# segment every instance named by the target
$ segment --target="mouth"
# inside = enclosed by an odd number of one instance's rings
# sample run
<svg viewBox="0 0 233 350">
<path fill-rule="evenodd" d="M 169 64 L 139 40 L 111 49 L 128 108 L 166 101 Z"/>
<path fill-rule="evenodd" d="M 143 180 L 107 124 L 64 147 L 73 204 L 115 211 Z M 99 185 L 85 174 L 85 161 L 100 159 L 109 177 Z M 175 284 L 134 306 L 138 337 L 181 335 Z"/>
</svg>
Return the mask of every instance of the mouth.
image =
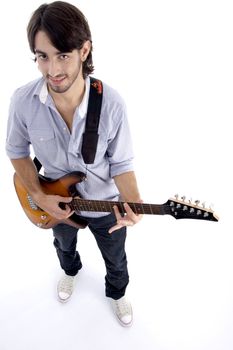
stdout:
<svg viewBox="0 0 233 350">
<path fill-rule="evenodd" d="M 61 77 L 59 77 L 53 78 L 49 76 L 50 77 L 47 77 L 48 82 L 52 85 L 55 86 L 57 86 L 61 84 L 66 78 L 65 76 Z"/>
</svg>

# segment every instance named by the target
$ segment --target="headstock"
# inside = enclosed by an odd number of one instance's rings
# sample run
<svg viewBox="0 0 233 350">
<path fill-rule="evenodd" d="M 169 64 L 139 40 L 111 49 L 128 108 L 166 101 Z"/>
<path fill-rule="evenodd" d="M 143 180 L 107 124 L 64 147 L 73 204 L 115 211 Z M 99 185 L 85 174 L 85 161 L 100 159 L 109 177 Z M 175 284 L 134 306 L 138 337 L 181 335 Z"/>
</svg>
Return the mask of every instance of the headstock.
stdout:
<svg viewBox="0 0 233 350">
<path fill-rule="evenodd" d="M 179 219 L 195 219 L 211 221 L 217 221 L 219 220 L 217 216 L 213 211 L 211 207 L 207 208 L 205 207 L 205 203 L 200 204 L 199 200 L 194 201 L 194 203 L 190 200 L 186 201 L 185 195 L 179 199 L 178 195 L 175 195 L 175 198 L 171 198 L 166 202 L 166 206 L 168 207 L 169 214 L 173 216 L 174 218 Z"/>
</svg>

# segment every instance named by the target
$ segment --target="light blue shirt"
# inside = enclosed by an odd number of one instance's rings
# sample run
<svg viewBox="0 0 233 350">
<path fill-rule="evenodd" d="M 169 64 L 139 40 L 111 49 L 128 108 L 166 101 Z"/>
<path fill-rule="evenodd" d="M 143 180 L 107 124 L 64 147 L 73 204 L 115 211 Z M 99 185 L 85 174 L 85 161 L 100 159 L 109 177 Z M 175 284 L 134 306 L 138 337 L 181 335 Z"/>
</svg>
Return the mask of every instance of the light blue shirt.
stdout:
<svg viewBox="0 0 233 350">
<path fill-rule="evenodd" d="M 7 132 L 6 151 L 9 158 L 14 159 L 24 158 L 30 156 L 30 145 L 32 145 L 34 153 L 43 165 L 45 176 L 55 179 L 73 171 L 80 171 L 86 174 L 87 180 L 78 184 L 77 188 L 81 196 L 86 199 L 107 200 L 119 200 L 119 192 L 113 180 L 114 176 L 133 170 L 133 152 L 125 104 L 122 98 L 114 89 L 103 83 L 103 96 L 99 128 L 99 137 L 96 155 L 94 164 L 86 165 L 81 155 L 82 137 L 85 129 L 86 117 L 90 86 L 90 77 L 85 80 L 85 93 L 81 103 L 74 113 L 72 131 L 70 132 L 65 122 L 57 110 L 43 78 L 38 79 L 16 90 L 12 97 L 10 107 Z M 86 213 L 86 216 L 102 216 L 104 213 Z"/>
</svg>

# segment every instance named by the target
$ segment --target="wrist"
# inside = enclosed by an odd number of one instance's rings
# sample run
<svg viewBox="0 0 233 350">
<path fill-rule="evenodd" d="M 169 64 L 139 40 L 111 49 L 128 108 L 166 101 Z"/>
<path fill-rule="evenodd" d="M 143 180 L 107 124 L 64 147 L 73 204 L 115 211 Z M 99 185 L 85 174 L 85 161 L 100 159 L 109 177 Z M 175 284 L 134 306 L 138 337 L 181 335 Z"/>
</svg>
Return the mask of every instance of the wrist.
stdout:
<svg viewBox="0 0 233 350">
<path fill-rule="evenodd" d="M 37 203 L 41 203 L 41 202 L 45 201 L 45 199 L 47 195 L 48 194 L 46 194 L 42 191 L 35 191 L 37 192 L 32 192 L 31 195 L 32 199 Z"/>
</svg>

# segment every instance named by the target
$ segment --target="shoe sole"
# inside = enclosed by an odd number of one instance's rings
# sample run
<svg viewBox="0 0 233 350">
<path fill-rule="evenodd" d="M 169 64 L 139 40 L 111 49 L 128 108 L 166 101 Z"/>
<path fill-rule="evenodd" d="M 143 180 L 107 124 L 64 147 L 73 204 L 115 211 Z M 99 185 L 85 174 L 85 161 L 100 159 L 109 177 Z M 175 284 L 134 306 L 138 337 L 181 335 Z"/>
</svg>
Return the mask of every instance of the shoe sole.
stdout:
<svg viewBox="0 0 233 350">
<path fill-rule="evenodd" d="M 130 323 L 127 324 L 121 321 L 117 316 L 116 314 L 116 317 L 121 326 L 125 327 L 123 328 L 128 328 L 132 326 L 133 322 L 133 318 Z"/>
<path fill-rule="evenodd" d="M 69 297 L 66 299 L 62 299 L 58 296 L 57 295 L 57 300 L 62 303 L 67 303 L 70 299 L 70 297 Z"/>
</svg>

